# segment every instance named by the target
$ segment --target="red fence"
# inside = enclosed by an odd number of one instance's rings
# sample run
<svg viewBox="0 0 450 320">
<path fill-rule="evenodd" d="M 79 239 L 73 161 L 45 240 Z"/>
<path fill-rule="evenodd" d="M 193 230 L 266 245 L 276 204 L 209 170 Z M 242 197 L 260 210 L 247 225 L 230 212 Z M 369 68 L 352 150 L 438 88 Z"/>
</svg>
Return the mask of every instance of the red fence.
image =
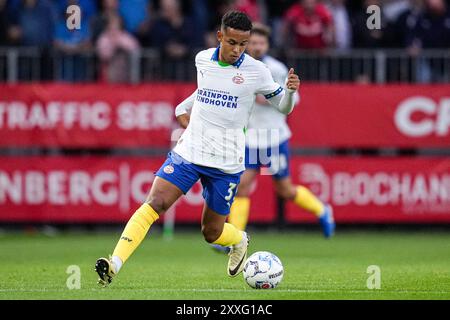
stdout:
<svg viewBox="0 0 450 320">
<path fill-rule="evenodd" d="M 129 86 L 73 85 L 0 85 L 0 147 L 58 146 L 71 147 L 152 147 L 169 148 L 171 132 L 176 126 L 173 112 L 175 105 L 192 92 L 196 86 L 183 84 L 158 84 Z M 386 86 L 318 85 L 302 85 L 302 102 L 288 118 L 293 134 L 291 147 L 379 147 L 450 148 L 450 86 Z M 125 222 L 143 200 L 164 158 L 123 157 L 24 157 L 0 157 L 0 221 L 79 222 Z M 291 167 L 293 181 L 307 185 L 324 200 L 333 204 L 337 222 L 426 222 L 435 223 L 450 222 L 450 161 L 448 157 L 355 158 L 293 157 Z M 273 222 L 277 216 L 270 176 L 261 176 L 256 184 L 252 197 L 252 221 Z M 199 222 L 202 205 L 201 186 L 198 184 L 174 206 L 178 222 Z M 314 217 L 289 204 L 285 215 L 289 222 L 315 221 Z"/>
</svg>

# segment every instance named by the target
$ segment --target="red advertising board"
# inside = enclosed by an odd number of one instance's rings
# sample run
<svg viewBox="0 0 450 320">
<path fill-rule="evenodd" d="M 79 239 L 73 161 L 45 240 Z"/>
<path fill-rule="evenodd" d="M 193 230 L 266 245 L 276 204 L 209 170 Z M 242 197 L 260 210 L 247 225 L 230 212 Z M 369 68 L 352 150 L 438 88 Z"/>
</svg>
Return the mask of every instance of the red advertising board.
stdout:
<svg viewBox="0 0 450 320">
<path fill-rule="evenodd" d="M 163 162 L 164 158 L 77 157 L 0 157 L 0 221 L 21 222 L 125 222 L 144 199 L 154 179 L 154 173 Z M 327 158 L 293 157 L 291 164 L 292 180 L 307 186 L 325 201 L 333 205 L 337 223 L 390 223 L 405 222 L 450 223 L 450 159 L 442 158 Z M 261 176 L 253 187 L 250 221 L 258 222 L 274 222 L 276 215 L 275 199 L 270 176 Z M 174 208 L 177 222 L 200 222 L 203 199 L 199 182 L 189 193 L 178 201 Z M 316 222 L 315 217 L 288 203 L 286 217 L 289 222 Z"/>
<path fill-rule="evenodd" d="M 132 85 L 92 85 L 40 84 L 0 85 L 0 146 L 54 146 L 77 147 L 131 147 L 144 146 L 169 147 L 172 130 L 177 126 L 175 122 L 174 109 L 177 104 L 192 93 L 195 87 L 190 85 L 172 83 L 170 84 Z"/>
<path fill-rule="evenodd" d="M 333 204 L 336 222 L 355 223 L 391 223 L 426 222 L 431 223 L 450 222 L 450 158 L 353 158 L 349 157 L 331 158 L 297 158 L 292 158 L 291 169 L 293 182 L 305 185 L 324 201 Z M 315 217 L 288 203 L 286 215 L 287 220 L 291 222 L 316 221 Z"/>
<path fill-rule="evenodd" d="M 161 158 L 77 157 L 0 157 L 0 222 L 63 222 L 67 223 L 78 222 L 126 222 L 131 215 L 145 199 L 155 177 L 155 173 L 166 159 Z M 177 222 L 200 222 L 203 205 L 202 188 L 198 182 L 192 189 L 175 204 L 174 208 Z M 253 219 L 262 222 L 271 222 L 275 214 L 274 197 L 267 197 L 271 192 L 270 178 L 266 177 L 258 187 L 256 194 L 264 194 L 264 201 L 254 201 L 253 210 L 258 213 Z"/>
<path fill-rule="evenodd" d="M 289 122 L 293 135 L 291 142 L 291 146 L 316 147 L 412 147 L 450 147 L 450 85 L 357 85 L 353 84 L 345 85 L 336 84 L 330 85 L 304 84 L 301 88 L 301 102 L 289 117 Z"/>
<path fill-rule="evenodd" d="M 103 85 L 99 84 L 71 85 L 60 84 L 0 85 L 0 146 L 37 146 L 94 147 L 135 147 L 144 146 L 169 147 L 172 129 L 177 127 L 173 113 L 175 106 L 195 90 L 195 84 L 166 83 L 136 85 Z M 450 147 L 450 85 L 379 85 L 302 84 L 300 92 L 302 100 L 288 119 L 293 135 L 290 145 L 300 147 Z"/>
</svg>

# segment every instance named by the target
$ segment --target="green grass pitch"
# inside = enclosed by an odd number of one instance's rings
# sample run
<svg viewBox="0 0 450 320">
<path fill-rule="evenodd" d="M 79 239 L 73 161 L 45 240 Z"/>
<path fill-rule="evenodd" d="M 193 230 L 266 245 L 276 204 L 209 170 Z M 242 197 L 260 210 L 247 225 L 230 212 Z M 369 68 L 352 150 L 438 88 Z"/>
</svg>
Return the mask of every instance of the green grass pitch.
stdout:
<svg viewBox="0 0 450 320">
<path fill-rule="evenodd" d="M 96 283 L 97 277 L 92 268 L 96 259 L 111 252 L 120 233 L 66 233 L 51 237 L 36 235 L 4 234 L 0 236 L 0 299 L 205 299 L 414 299 L 450 299 L 450 233 L 440 232 L 340 232 L 331 240 L 324 240 L 319 233 L 305 232 L 269 233 L 258 231 L 251 232 L 250 252 L 262 250 L 270 251 L 279 256 L 284 265 L 285 274 L 280 286 L 272 290 L 255 290 L 247 286 L 242 277 L 230 278 L 226 275 L 227 256 L 215 252 L 204 242 L 200 233 L 178 232 L 172 241 L 164 240 L 158 229 L 149 235 L 108 288 L 100 288 Z M 69 265 L 79 265 L 81 272 L 81 289 L 67 289 L 66 282 L 69 276 L 66 272 Z M 370 290 L 366 285 L 369 275 L 366 270 L 372 264 L 381 268 L 381 288 Z"/>
</svg>

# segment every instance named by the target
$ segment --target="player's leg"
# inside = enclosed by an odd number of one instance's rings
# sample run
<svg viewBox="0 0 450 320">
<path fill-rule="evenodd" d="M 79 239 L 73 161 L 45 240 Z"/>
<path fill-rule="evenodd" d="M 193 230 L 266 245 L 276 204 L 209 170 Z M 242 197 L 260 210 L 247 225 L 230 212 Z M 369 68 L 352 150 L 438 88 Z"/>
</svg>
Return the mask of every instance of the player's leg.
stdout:
<svg viewBox="0 0 450 320">
<path fill-rule="evenodd" d="M 231 245 L 238 242 L 242 239 L 242 234 L 237 229 L 233 228 L 230 230 L 226 230 L 225 223 L 227 216 L 219 214 L 210 208 L 205 204 L 203 210 L 202 215 L 201 230 L 205 240 L 209 243 L 215 243 L 220 244 Z"/>
<path fill-rule="evenodd" d="M 163 179 L 156 177 L 148 196 L 146 200 L 134 213 L 127 223 L 113 252 L 111 259 L 101 258 L 97 260 L 96 266 L 96 270 L 100 277 L 99 284 L 106 285 L 112 281 L 112 277 L 116 275 L 123 265 L 137 248 L 145 237 L 153 223 L 183 194 L 181 190 L 173 184 Z"/>
<path fill-rule="evenodd" d="M 177 186 L 170 182 L 159 177 L 156 177 L 145 202 L 133 215 L 128 222 L 113 252 L 113 261 L 120 259 L 120 266 L 129 258 L 145 237 L 152 224 L 166 211 L 170 208 L 170 206 L 184 193 Z"/>
<path fill-rule="evenodd" d="M 145 237 L 152 224 L 184 193 L 186 193 L 199 178 L 195 170 L 191 170 L 189 165 L 180 160 L 177 155 L 171 153 L 166 161 L 159 170 L 146 200 L 135 212 L 130 219 L 127 224 L 114 250 L 111 260 L 104 258 L 98 259 L 95 268 L 100 278 L 99 282 L 104 285 L 108 284 L 112 281 L 112 277 L 118 273 L 122 266 L 137 248 Z"/>
<path fill-rule="evenodd" d="M 293 201 L 296 205 L 313 214 L 319 217 L 324 213 L 325 205 L 313 194 L 305 187 L 300 185 L 294 185 L 291 180 L 290 176 L 279 179 L 274 179 L 274 183 L 276 192 L 278 196 L 285 200 Z"/>
<path fill-rule="evenodd" d="M 246 147 L 245 154 L 245 165 L 246 169 L 240 178 L 240 182 L 238 187 L 237 194 L 232 205 L 229 217 L 228 222 L 232 224 L 241 230 L 245 230 L 247 225 L 250 209 L 250 190 L 253 182 L 259 172 L 261 166 L 259 156 L 259 149 L 253 149 Z"/>
<path fill-rule="evenodd" d="M 244 173 L 242 174 L 238 188 L 237 193 L 230 211 L 228 222 L 232 224 L 240 230 L 244 231 L 246 228 L 250 211 L 250 192 L 253 182 L 257 176 L 259 172 L 257 169 L 246 169 Z"/>
<path fill-rule="evenodd" d="M 242 175 L 239 185 L 237 189 L 237 193 L 232 204 L 228 218 L 228 222 L 233 225 L 240 230 L 245 231 L 247 224 L 250 211 L 250 200 L 249 196 L 252 183 L 260 171 L 256 169 L 246 169 Z M 227 247 L 215 244 L 213 244 L 212 247 L 219 252 L 225 253 L 229 253 L 232 247 Z"/>
<path fill-rule="evenodd" d="M 313 214 L 318 218 L 325 236 L 327 239 L 334 234 L 335 225 L 331 206 L 323 204 L 309 189 L 303 186 L 293 184 L 290 177 L 289 166 L 289 161 L 290 159 L 288 142 L 286 140 L 284 143 L 280 144 L 278 158 L 272 157 L 271 168 L 275 168 L 273 176 L 277 195 L 283 199 L 292 201 L 299 207 Z M 276 165 L 273 165 L 273 161 L 276 161 Z"/>
<path fill-rule="evenodd" d="M 229 247 L 231 248 L 227 271 L 229 276 L 237 276 L 243 269 L 245 260 L 247 256 L 248 238 L 246 232 L 240 230 L 231 224 L 226 222 L 227 215 L 218 213 L 213 210 L 206 204 L 205 205 L 202 217 L 202 232 L 204 237 L 207 242 L 224 247 Z"/>
<path fill-rule="evenodd" d="M 242 271 L 247 254 L 248 238 L 246 232 L 240 230 L 230 223 L 225 222 L 227 217 L 230 212 L 230 208 L 233 203 L 236 192 L 237 185 L 239 184 L 241 173 L 235 174 L 226 174 L 216 169 L 205 169 L 201 175 L 201 180 L 203 187 L 203 196 L 205 200 L 205 206 L 203 211 L 202 224 L 202 231 L 206 241 L 213 244 L 231 248 L 229 255 L 228 268 L 228 274 L 231 276 L 236 276 Z"/>
<path fill-rule="evenodd" d="M 332 236 L 334 232 L 335 226 L 332 209 L 331 205 L 325 205 L 306 187 L 299 185 L 293 185 L 290 177 L 286 177 L 278 180 L 274 179 L 275 187 L 278 196 L 286 200 L 291 200 L 299 207 L 315 215 L 319 220 L 325 237 L 328 238 Z"/>
</svg>

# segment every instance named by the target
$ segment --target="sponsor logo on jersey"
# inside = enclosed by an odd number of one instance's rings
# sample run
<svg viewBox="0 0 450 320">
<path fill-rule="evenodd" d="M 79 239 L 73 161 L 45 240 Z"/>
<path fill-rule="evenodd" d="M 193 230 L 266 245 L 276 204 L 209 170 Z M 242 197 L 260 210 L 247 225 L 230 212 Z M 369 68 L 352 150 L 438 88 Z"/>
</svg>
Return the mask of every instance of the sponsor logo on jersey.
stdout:
<svg viewBox="0 0 450 320">
<path fill-rule="evenodd" d="M 229 92 L 221 91 L 213 89 L 204 88 L 202 89 L 198 89 L 197 96 L 196 100 L 203 103 L 216 106 L 220 106 L 228 108 L 232 108 L 236 109 L 237 107 L 238 96 L 232 96 Z"/>
<path fill-rule="evenodd" d="M 242 84 L 244 81 L 244 79 L 241 74 L 238 74 L 232 78 L 233 83 L 238 84 Z"/>
</svg>

